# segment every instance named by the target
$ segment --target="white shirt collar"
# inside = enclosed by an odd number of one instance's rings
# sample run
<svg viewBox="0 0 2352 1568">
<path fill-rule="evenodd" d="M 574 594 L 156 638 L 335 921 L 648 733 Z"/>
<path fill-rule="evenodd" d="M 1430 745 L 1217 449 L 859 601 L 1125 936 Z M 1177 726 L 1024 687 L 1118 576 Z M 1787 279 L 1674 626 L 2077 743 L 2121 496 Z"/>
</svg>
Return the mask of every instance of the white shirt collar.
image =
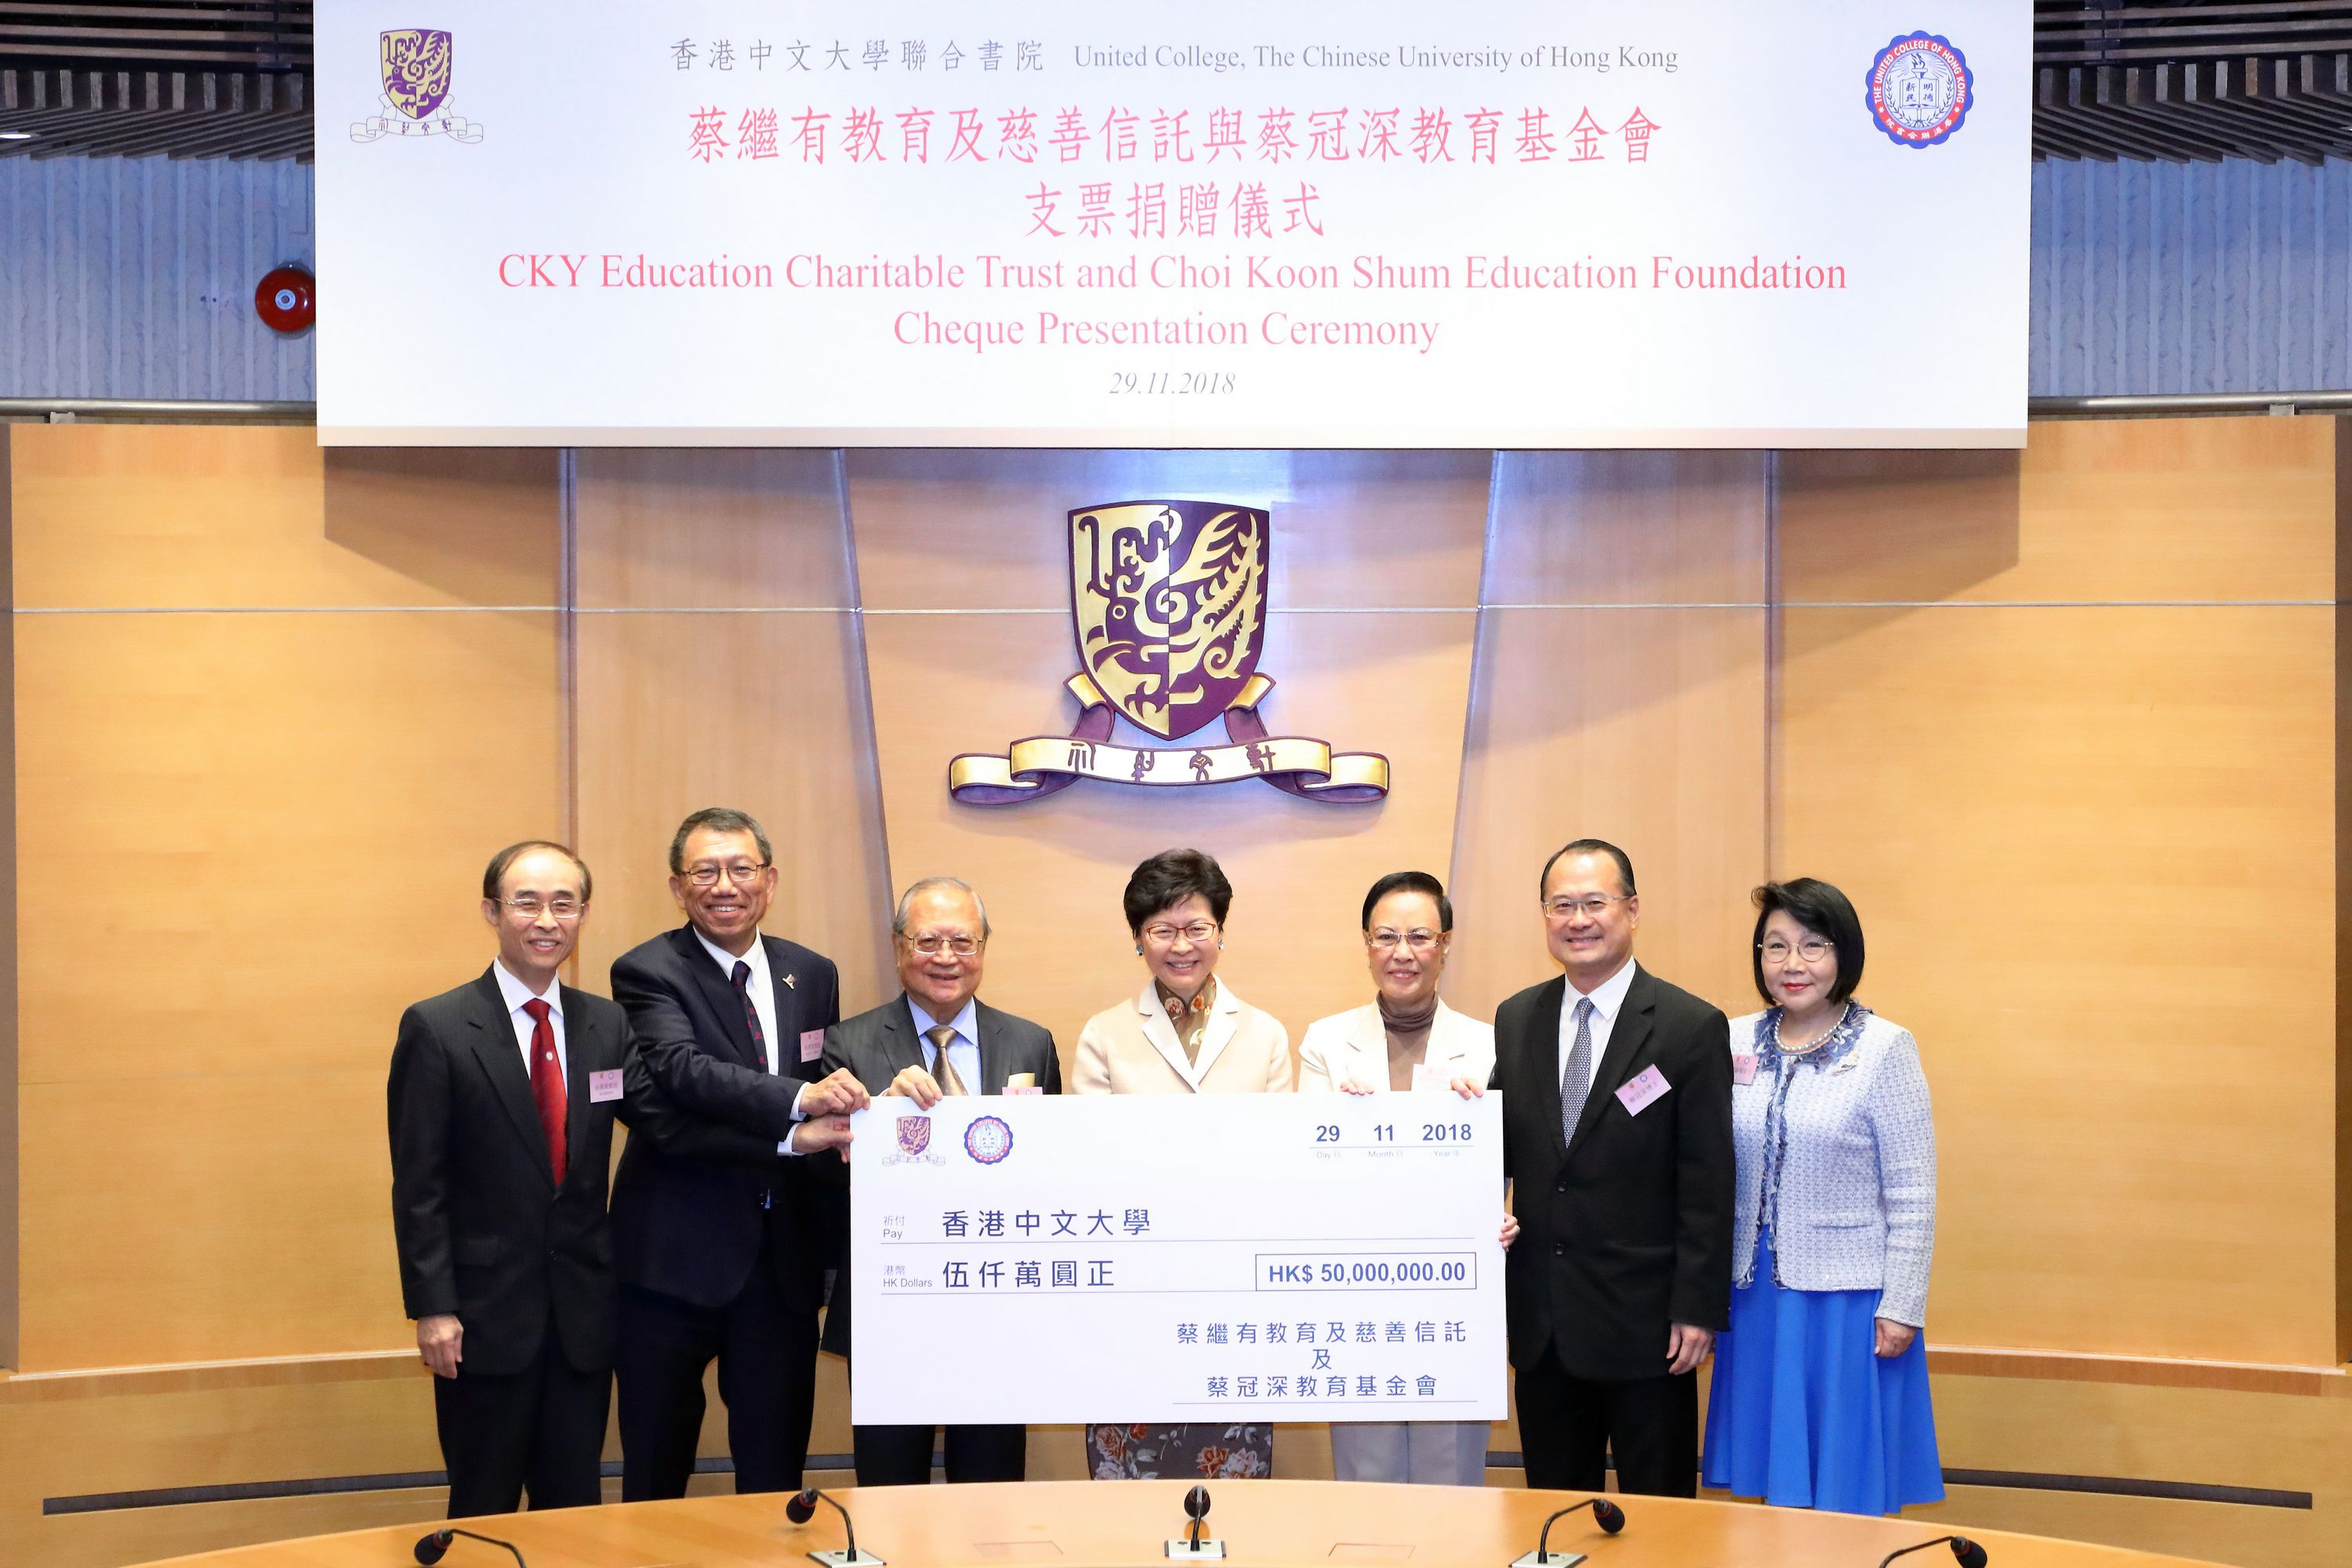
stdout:
<svg viewBox="0 0 2352 1568">
<path fill-rule="evenodd" d="M 1563 1001 L 1564 1012 L 1572 1011 L 1578 995 L 1587 995 L 1593 1004 L 1594 1011 L 1612 1023 L 1622 1007 L 1636 971 L 1636 961 L 1630 955 L 1621 968 L 1590 993 L 1580 993 L 1572 982 L 1567 984 Z"/>
<path fill-rule="evenodd" d="M 947 1023 L 962 1041 L 977 1046 L 976 1016 L 976 996 L 968 999 L 952 1019 L 934 1019 L 923 1005 L 908 993 L 905 996 L 917 1035 L 928 1043 L 928 1032 L 940 1023 Z"/>
<path fill-rule="evenodd" d="M 698 927 L 689 926 L 696 939 L 731 984 L 735 966 L 739 962 L 749 964 L 754 980 L 765 984 L 769 976 L 768 961 L 763 940 L 756 929 L 750 950 L 740 958 L 709 941 Z"/>
<path fill-rule="evenodd" d="M 494 958 L 492 968 L 501 995 L 510 1015 L 521 1011 L 526 1002 L 533 999 L 545 1000 L 553 1015 L 562 1016 L 560 975 L 551 980 L 544 993 L 532 993 L 527 984 L 506 969 L 501 961 Z"/>
</svg>

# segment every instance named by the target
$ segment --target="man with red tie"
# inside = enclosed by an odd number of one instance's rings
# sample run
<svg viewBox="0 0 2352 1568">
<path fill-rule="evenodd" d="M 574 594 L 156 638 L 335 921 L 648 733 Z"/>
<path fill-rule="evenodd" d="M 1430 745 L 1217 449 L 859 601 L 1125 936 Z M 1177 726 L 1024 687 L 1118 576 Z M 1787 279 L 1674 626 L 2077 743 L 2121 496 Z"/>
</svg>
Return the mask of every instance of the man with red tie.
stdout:
<svg viewBox="0 0 2352 1568">
<path fill-rule="evenodd" d="M 484 975 L 407 1009 L 401 1019 L 387 1088 L 394 1224 L 404 1303 L 434 1383 L 437 1427 L 448 1476 L 450 1517 L 513 1511 L 527 1490 L 532 1509 L 597 1503 L 615 1341 L 615 1284 L 605 1223 L 611 1128 L 616 1111 L 652 1143 L 688 1154 L 726 1147 L 730 1134 L 681 1113 L 647 1083 L 620 1006 L 559 983 L 559 969 L 572 952 L 592 891 L 588 868 L 562 845 L 531 839 L 499 851 L 483 875 L 481 914 L 498 935 L 498 955 Z M 844 1119 L 803 1126 L 797 1141 L 823 1148 L 847 1137 Z"/>
</svg>

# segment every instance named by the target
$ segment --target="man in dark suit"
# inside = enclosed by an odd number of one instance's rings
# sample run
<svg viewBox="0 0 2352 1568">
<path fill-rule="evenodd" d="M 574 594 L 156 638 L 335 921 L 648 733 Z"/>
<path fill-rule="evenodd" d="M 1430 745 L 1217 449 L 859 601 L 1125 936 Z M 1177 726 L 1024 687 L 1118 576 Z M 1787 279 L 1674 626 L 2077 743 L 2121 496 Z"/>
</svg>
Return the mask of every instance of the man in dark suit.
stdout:
<svg viewBox="0 0 2352 1568">
<path fill-rule="evenodd" d="M 513 1511 L 527 1489 L 533 1509 L 599 1502 L 599 1461 L 609 1405 L 614 1340 L 614 1276 L 605 1210 L 611 1125 L 616 1110 L 639 1134 L 689 1152 L 706 1144 L 706 1130 L 651 1092 L 637 1071 L 627 1018 L 614 1004 L 558 983 L 589 906 L 588 869 L 563 846 L 532 839 L 499 852 L 483 875 L 481 913 L 498 935 L 498 957 L 481 977 L 408 1008 L 401 1019 L 387 1088 L 394 1227 L 406 1311 L 416 1320 L 419 1353 L 431 1372 L 452 1517 Z M 836 1117 L 803 1133 L 846 1137 L 846 1123 Z"/>
<path fill-rule="evenodd" d="M 759 931 L 777 879 L 770 842 L 755 820 L 741 812 L 715 807 L 688 816 L 670 844 L 670 885 L 688 923 L 624 953 L 612 966 L 614 995 L 627 1011 L 651 1086 L 730 1143 L 723 1157 L 682 1157 L 651 1141 L 631 1138 L 614 1184 L 612 1218 L 620 1294 L 617 1368 L 625 1500 L 682 1497 L 692 1470 L 705 1408 L 703 1373 L 716 1358 L 738 1492 L 793 1490 L 801 1487 L 813 1415 L 818 1310 L 842 1184 L 793 1156 L 813 1137 L 809 1119 L 831 1121 L 866 1103 L 865 1090 L 847 1074 L 819 1082 L 824 1030 L 840 1018 L 835 965 L 807 948 Z"/>
<path fill-rule="evenodd" d="M 906 1096 L 928 1110 L 948 1094 L 1061 1093 L 1058 1056 L 1049 1030 L 977 1000 L 990 929 L 982 902 L 970 886 L 956 879 L 934 876 L 911 885 L 898 901 L 892 930 L 902 995 L 826 1031 L 824 1065 L 852 1073 L 874 1094 Z M 1019 1481 L 1025 1477 L 1025 1427 L 1017 1424 L 947 1426 L 944 1447 L 947 1481 Z M 852 1432 L 858 1485 L 927 1484 L 930 1478 L 933 1426 L 859 1425 Z M 849 1290 L 838 1288 L 825 1327 L 825 1350 L 847 1356 L 851 1346 Z"/>
<path fill-rule="evenodd" d="M 1505 1092 L 1504 1154 L 1521 1236 L 1506 1258 L 1508 1338 L 1528 1485 L 1596 1491 L 1605 1485 L 1604 1449 L 1612 1453 L 1622 1492 L 1695 1496 L 1698 1444 L 1696 1369 L 1727 1322 L 1734 1189 L 1727 1019 L 1717 1008 L 1643 971 L 1632 956 L 1640 910 L 1630 858 L 1601 840 L 1578 839 L 1548 861 L 1539 883 L 1549 950 L 1566 973 L 1508 998 L 1496 1012 L 1495 1088 Z"/>
</svg>

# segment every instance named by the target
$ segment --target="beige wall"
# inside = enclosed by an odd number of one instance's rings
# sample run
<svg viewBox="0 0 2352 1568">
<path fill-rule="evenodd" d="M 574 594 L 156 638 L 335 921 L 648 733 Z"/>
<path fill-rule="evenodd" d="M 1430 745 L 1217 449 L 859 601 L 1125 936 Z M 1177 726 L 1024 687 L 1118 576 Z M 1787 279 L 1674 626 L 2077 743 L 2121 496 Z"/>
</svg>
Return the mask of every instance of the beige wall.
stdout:
<svg viewBox="0 0 2352 1568">
<path fill-rule="evenodd" d="M 437 1469 L 426 1394 L 400 1316 L 385 1210 L 381 1075 L 397 1010 L 487 961 L 472 890 L 488 851 L 524 834 L 573 835 L 600 875 L 581 979 L 675 918 L 660 858 L 680 814 L 726 802 L 766 819 L 785 872 L 774 925 L 836 958 L 852 1010 L 887 994 L 892 888 L 940 869 L 975 880 L 996 919 L 988 994 L 1071 1041 L 1084 1016 L 1139 984 L 1118 892 L 1137 858 L 1186 841 L 1220 854 L 1238 888 L 1225 973 L 1293 1029 L 1362 995 L 1356 910 L 1370 877 L 1409 864 L 1448 874 L 1458 902 L 1452 1001 L 1478 1012 L 1549 973 L 1529 895 L 1542 857 L 1580 833 L 1624 844 L 1641 872 L 1643 960 L 1735 1012 L 1748 1010 L 1748 889 L 1767 874 L 1822 874 L 1853 893 L 1872 937 L 1866 999 L 1918 1032 L 1938 1103 L 1944 1202 L 1929 1331 L 1948 1465 L 2313 1491 L 2313 1511 L 1960 1487 L 1930 1521 L 2038 1529 L 2263 1564 L 2312 1562 L 2352 1519 L 2352 1407 L 2336 1370 L 2336 427 L 2320 419 L 2042 425 L 2019 454 L 319 451 L 307 430 L 23 426 L 0 431 L 15 579 L 19 1375 L 0 1382 L 0 1536 L 87 1565 L 434 1512 L 418 1489 L 44 1517 L 44 1497 Z M 945 795 L 946 759 L 1069 724 L 1068 508 L 1156 493 L 1224 498 L 1273 509 L 1268 722 L 1395 761 L 1396 793 L 1370 808 L 1303 803 L 1255 784 L 1156 793 L 1089 783 L 1019 808 L 963 808 Z M 1320 1430 L 1280 1434 L 1286 1473 L 1328 1473 Z M 847 1447 L 844 1400 L 829 1366 L 814 1448 Z M 1034 1473 L 1074 1471 L 1075 1433 L 1036 1435 Z"/>
</svg>

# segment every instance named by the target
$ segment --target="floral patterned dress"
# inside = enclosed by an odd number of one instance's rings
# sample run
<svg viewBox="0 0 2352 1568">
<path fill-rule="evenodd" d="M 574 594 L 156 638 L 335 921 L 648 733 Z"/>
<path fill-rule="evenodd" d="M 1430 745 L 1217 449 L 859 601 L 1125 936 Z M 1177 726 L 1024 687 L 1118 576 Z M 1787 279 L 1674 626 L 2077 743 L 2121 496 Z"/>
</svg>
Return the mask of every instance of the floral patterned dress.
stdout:
<svg viewBox="0 0 2352 1568">
<path fill-rule="evenodd" d="M 1271 1470 L 1272 1426 L 1265 1424 L 1192 1423 L 1170 1425 L 1096 1425 L 1087 1428 L 1087 1460 L 1094 1479 L 1176 1479 L 1267 1477 Z"/>
</svg>

